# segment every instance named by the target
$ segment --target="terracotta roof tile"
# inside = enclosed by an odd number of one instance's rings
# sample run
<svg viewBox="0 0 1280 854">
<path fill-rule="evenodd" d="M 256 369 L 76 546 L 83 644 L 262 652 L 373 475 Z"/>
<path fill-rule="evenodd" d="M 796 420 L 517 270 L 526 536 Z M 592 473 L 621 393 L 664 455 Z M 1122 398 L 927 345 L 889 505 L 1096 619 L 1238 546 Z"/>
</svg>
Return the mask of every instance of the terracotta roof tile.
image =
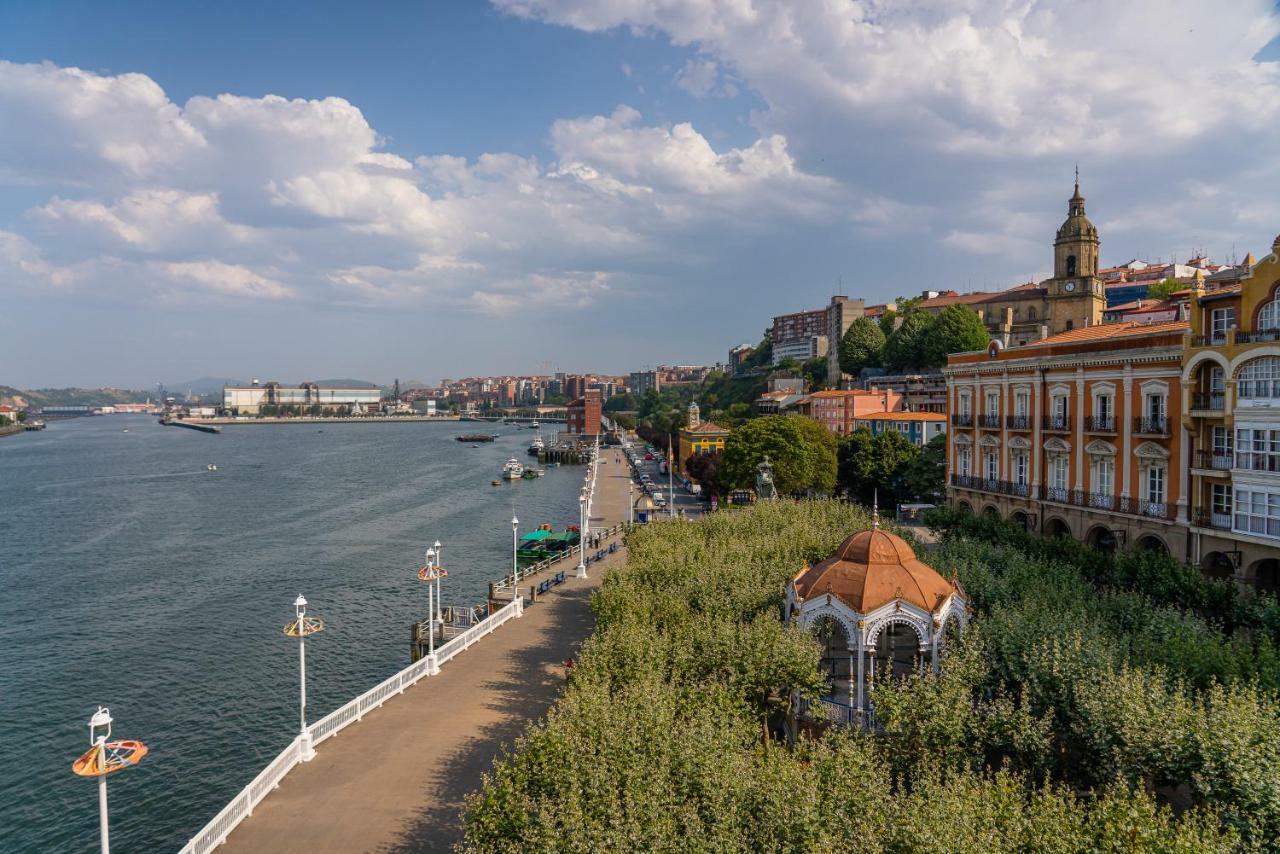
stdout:
<svg viewBox="0 0 1280 854">
<path fill-rule="evenodd" d="M 1173 321 L 1149 324 L 1143 324 L 1133 321 L 1125 321 L 1119 323 L 1095 325 L 1074 329 L 1057 334 L 1017 349 L 1028 349 L 1070 343 L 1118 338 L 1135 337 L 1184 331 L 1190 327 L 1186 321 Z"/>
</svg>

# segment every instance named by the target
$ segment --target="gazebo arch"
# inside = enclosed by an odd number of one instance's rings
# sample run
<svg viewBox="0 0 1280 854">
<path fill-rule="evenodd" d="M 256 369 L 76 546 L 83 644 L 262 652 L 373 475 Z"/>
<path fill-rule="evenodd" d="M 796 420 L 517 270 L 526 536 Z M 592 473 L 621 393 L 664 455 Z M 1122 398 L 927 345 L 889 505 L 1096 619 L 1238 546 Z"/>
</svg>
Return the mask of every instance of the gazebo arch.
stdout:
<svg viewBox="0 0 1280 854">
<path fill-rule="evenodd" d="M 838 640 L 830 640 L 837 632 L 827 628 L 823 665 L 831 685 L 831 696 L 822 702 L 828 704 L 828 719 L 859 720 L 871 709 L 866 692 L 876 669 L 887 660 L 891 671 L 897 676 L 928 664 L 936 670 L 944 627 L 953 622 L 955 632 L 965 629 L 968 598 L 955 580 L 946 580 L 917 558 L 909 543 L 879 528 L 877 516 L 872 529 L 848 537 L 832 556 L 800 571 L 788 585 L 785 609 L 789 621 L 807 629 L 820 625 L 839 626 L 847 644 L 849 667 L 842 667 Z"/>
</svg>

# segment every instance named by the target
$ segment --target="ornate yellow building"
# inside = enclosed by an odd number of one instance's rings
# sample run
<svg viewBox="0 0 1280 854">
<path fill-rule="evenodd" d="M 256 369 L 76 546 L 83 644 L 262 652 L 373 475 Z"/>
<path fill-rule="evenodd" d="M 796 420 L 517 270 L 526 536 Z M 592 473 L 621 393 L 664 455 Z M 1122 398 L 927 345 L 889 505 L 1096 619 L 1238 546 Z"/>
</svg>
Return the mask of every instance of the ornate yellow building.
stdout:
<svg viewBox="0 0 1280 854">
<path fill-rule="evenodd" d="M 1277 236 L 1270 254 L 1253 264 L 1250 256 L 1238 282 L 1207 292 L 1202 272 L 1196 276 L 1182 378 L 1184 388 L 1182 418 L 1192 449 L 1188 491 L 1191 501 L 1191 558 L 1211 575 L 1234 578 L 1271 591 L 1280 590 L 1280 293 L 1280 240 Z"/>
<path fill-rule="evenodd" d="M 678 436 L 679 456 L 675 464 L 682 469 L 686 460 L 695 454 L 709 453 L 719 450 L 723 450 L 729 430 L 709 421 L 701 421 L 698 404 L 694 401 L 688 408 L 687 422 L 685 427 L 680 429 Z"/>
</svg>

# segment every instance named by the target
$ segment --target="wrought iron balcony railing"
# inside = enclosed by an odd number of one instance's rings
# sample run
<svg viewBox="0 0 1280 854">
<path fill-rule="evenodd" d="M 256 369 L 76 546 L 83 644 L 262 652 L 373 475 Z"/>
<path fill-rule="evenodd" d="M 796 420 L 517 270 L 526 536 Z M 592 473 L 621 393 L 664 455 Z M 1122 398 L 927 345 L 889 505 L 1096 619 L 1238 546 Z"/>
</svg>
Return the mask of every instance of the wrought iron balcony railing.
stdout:
<svg viewBox="0 0 1280 854">
<path fill-rule="evenodd" d="M 1031 430 L 1031 417 L 1028 415 L 1010 415 L 1005 418 L 1006 427 L 1015 430 Z"/>
<path fill-rule="evenodd" d="M 1134 416 L 1132 429 L 1135 434 L 1166 437 L 1170 435 L 1169 417 L 1162 415 L 1158 416 L 1144 415 L 1145 416 Z"/>
<path fill-rule="evenodd" d="M 1086 417 L 1086 421 L 1085 428 L 1087 432 L 1103 432 L 1112 433 L 1116 432 L 1115 418 L 1113 415 L 1103 416 L 1094 415 Z"/>
<path fill-rule="evenodd" d="M 1212 392 L 1210 393 L 1194 393 L 1192 397 L 1192 405 L 1191 407 L 1193 411 L 1212 411 L 1219 412 L 1225 410 L 1225 394 L 1222 392 Z"/>
<path fill-rule="evenodd" d="M 980 415 L 978 419 L 978 425 L 980 428 L 991 429 L 998 429 L 1000 426 L 1000 417 L 997 415 Z"/>
<path fill-rule="evenodd" d="M 1196 450 L 1195 460 L 1197 468 L 1225 471 L 1229 470 L 1232 466 L 1233 454 L 1229 451 Z"/>
<path fill-rule="evenodd" d="M 951 415 L 951 424 L 957 427 L 968 428 L 973 426 L 973 416 L 969 413 L 955 413 Z"/>
<path fill-rule="evenodd" d="M 1042 417 L 1042 429 L 1048 431 L 1069 432 L 1071 428 L 1071 419 L 1069 415 L 1048 415 Z"/>
</svg>

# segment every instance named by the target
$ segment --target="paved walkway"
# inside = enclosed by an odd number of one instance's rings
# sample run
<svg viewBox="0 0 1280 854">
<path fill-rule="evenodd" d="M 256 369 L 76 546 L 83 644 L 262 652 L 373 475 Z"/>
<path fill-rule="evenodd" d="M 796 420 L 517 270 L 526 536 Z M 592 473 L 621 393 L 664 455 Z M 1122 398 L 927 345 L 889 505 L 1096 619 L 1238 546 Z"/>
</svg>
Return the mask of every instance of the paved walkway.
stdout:
<svg viewBox="0 0 1280 854">
<path fill-rule="evenodd" d="M 526 609 L 522 618 L 510 621 L 441 668 L 440 676 L 428 677 L 318 747 L 316 759 L 293 770 L 230 836 L 221 852 L 407 852 L 446 851 L 462 837 L 461 817 L 464 795 L 476 789 L 501 747 L 512 743 L 530 721 L 543 716 L 564 685 L 563 662 L 574 655 L 595 624 L 588 600 L 606 568 L 625 559 L 622 550 L 590 568 L 586 581 L 572 577 Z M 613 525 L 627 519 L 628 470 L 609 449 L 602 456 L 593 526 Z"/>
</svg>

